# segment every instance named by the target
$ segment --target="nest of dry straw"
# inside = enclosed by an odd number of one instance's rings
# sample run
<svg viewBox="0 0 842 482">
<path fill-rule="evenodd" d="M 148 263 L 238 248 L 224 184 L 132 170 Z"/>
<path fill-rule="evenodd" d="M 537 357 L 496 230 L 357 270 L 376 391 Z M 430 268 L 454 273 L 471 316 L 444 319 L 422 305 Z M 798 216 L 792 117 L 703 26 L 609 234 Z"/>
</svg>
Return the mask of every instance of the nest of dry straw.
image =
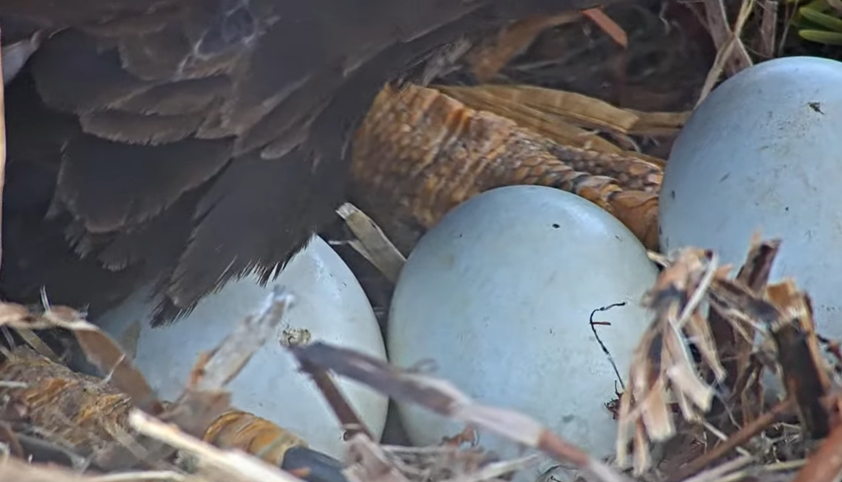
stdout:
<svg viewBox="0 0 842 482">
<path fill-rule="evenodd" d="M 655 315 L 638 346 L 618 410 L 618 457 L 612 461 L 598 461 L 525 414 L 476 403 L 448 382 L 429 375 L 400 370 L 357 352 L 321 343 L 289 347 L 304 371 L 314 378 L 349 433 L 347 456 L 340 473 L 342 482 L 425 482 L 498 480 L 531 463 L 535 457 L 495 462 L 480 450 L 453 439 L 439 446 L 416 448 L 378 445 L 331 385 L 334 376 L 350 377 L 402 402 L 414 403 L 475 428 L 497 433 L 578 469 L 582 480 L 606 482 L 649 481 L 792 480 L 818 482 L 834 480 L 842 470 L 842 463 L 834 456 L 840 443 L 839 348 L 815 332 L 809 298 L 790 280 L 768 285 L 768 276 L 780 242 L 756 240 L 743 266 L 733 275 L 729 266 L 719 266 L 716 253 L 692 247 L 664 256 L 652 255 L 664 268 L 643 301 Z M 285 451 L 301 441 L 263 420 L 258 431 L 254 418 L 234 431 L 218 427 L 246 414 L 231 411 L 225 387 L 280 322 L 292 297 L 281 290 L 198 363 L 181 397 L 170 404 L 160 401 L 114 342 L 74 311 L 58 306 L 37 314 L 13 303 L 0 305 L 0 324 L 31 339 L 32 330 L 58 327 L 72 332 L 91 361 L 110 374 L 107 382 L 77 374 L 31 348 L 21 347 L 6 353 L 0 438 L 6 454 L 0 466 L 1 480 L 146 481 L 192 480 L 297 481 L 307 473 L 278 469 Z M 763 395 L 763 370 L 779 371 L 784 387 L 782 400 L 769 403 Z"/>
<path fill-rule="evenodd" d="M 495 432 L 577 468 L 582 479 L 592 481 L 687 481 L 788 480 L 818 482 L 837 481 L 842 470 L 838 388 L 839 348 L 815 332 L 809 298 L 791 280 L 769 285 L 768 276 L 780 243 L 755 239 L 745 262 L 736 272 L 719 265 L 716 254 L 694 247 L 654 258 L 664 268 L 643 302 L 652 309 L 653 322 L 641 339 L 625 389 L 617 405 L 618 440 L 616 460 L 598 461 L 526 415 L 476 403 L 449 383 L 428 375 L 401 371 L 360 354 L 320 343 L 289 348 L 322 390 L 350 436 L 340 482 L 473 482 L 499 480 L 534 461 L 532 457 L 499 462 L 468 443 L 473 428 Z M 306 472 L 278 468 L 287 450 L 303 442 L 277 426 L 231 409 L 225 387 L 283 317 L 290 296 L 280 291 L 255 315 L 199 361 L 179 400 L 161 402 L 116 343 L 68 307 L 47 307 L 36 312 L 15 304 L 0 304 L 0 327 L 15 331 L 31 348 L 6 349 L 0 388 L 0 482 L 128 481 L 298 481 L 309 476 Z M 466 434 L 436 447 L 402 447 L 377 444 L 332 386 L 334 376 L 351 377 L 397 400 L 418 405 L 466 423 Z M 752 65 L 749 50 L 764 58 L 774 56 L 781 41 L 776 7 L 771 0 L 744 0 L 734 22 L 727 19 L 731 4 L 710 0 L 687 7 L 705 21 L 717 54 L 707 76 L 690 83 L 693 100 L 704 98 L 721 76 Z M 586 75 L 559 82 L 559 64 L 508 62 L 546 27 L 570 24 L 572 16 L 520 22 L 499 38 L 496 47 L 471 60 L 477 79 L 502 77 L 545 85 L 602 85 Z M 479 110 L 508 109 L 499 113 L 561 144 L 582 141 L 581 125 L 565 126 L 547 115 L 546 105 L 531 105 L 519 96 L 516 102 L 503 102 L 512 91 L 536 99 L 531 89 L 516 87 L 442 90 Z M 33 331 L 56 328 L 72 333 L 90 360 L 108 375 L 107 382 L 70 372 Z M 605 38 L 626 50 L 614 57 L 587 62 L 602 75 L 635 55 L 634 32 L 625 31 L 601 11 L 589 11 L 587 17 L 610 35 Z M 589 138 L 587 148 L 620 149 L 603 138 L 610 137 L 633 151 L 636 132 L 624 132 L 618 121 L 605 128 L 613 135 Z M 764 398 L 763 372 L 772 370 L 785 382 L 782 401 Z M 646 107 L 664 111 L 687 100 L 685 91 L 676 100 Z M 611 114 L 630 116 L 631 112 L 604 108 L 601 116 L 590 115 L 588 125 Z M 685 117 L 680 113 L 669 127 L 671 136 Z M 385 265 L 399 270 L 400 255 Z M 574 119 L 579 113 L 567 110 L 563 115 Z M 368 231 L 372 239 L 383 233 Z"/>
</svg>

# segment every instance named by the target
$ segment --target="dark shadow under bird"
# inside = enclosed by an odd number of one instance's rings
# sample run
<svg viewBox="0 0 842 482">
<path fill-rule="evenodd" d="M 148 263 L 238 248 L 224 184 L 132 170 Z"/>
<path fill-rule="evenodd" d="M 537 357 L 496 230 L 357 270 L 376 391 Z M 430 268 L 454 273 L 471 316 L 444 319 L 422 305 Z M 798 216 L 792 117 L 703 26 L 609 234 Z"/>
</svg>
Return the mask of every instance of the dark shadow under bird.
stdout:
<svg viewBox="0 0 842 482">
<path fill-rule="evenodd" d="M 173 321 L 228 280 L 256 270 L 264 281 L 271 279 L 314 233 L 334 220 L 334 209 L 344 200 L 352 134 L 383 84 L 394 81 L 424 82 L 443 58 L 452 59 L 459 50 L 453 47 L 525 16 L 594 6 L 598 0 L 75 0 L 0 0 L 0 23 L 4 48 L 23 41 L 38 46 L 6 90 L 8 157 L 3 212 L 3 261 L 0 288 L 5 299 L 27 302 L 37 301 L 42 285 L 54 303 L 77 305 L 91 301 L 93 309 L 108 307 L 143 283 L 156 283 L 157 323 Z"/>
</svg>

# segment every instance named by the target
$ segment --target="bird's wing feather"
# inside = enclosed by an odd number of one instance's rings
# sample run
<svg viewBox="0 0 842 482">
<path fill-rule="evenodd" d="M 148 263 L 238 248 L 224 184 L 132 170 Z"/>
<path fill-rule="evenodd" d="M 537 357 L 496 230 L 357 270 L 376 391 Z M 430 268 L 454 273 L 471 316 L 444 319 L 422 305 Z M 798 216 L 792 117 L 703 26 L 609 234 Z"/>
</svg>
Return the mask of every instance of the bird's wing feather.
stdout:
<svg viewBox="0 0 842 482">
<path fill-rule="evenodd" d="M 16 14 L 55 28 L 33 59 L 30 73 L 46 106 L 78 116 L 79 133 L 64 145 L 55 198 L 76 219 L 69 227 L 76 242 L 90 247 L 112 269 L 149 262 L 161 269 L 162 321 L 192 307 L 203 296 L 231 278 L 256 269 L 267 279 L 304 245 L 314 231 L 329 221 L 344 195 L 350 135 L 383 84 L 421 64 L 442 45 L 457 40 L 464 34 L 540 8 L 561 9 L 562 0 L 427 0 L 62 0 L 0 0 L 0 18 Z M 172 234 L 172 222 L 188 223 L 189 233 Z M 153 256 L 148 246 L 165 243 Z M 160 260 L 162 252 L 171 253 L 169 262 Z"/>
</svg>

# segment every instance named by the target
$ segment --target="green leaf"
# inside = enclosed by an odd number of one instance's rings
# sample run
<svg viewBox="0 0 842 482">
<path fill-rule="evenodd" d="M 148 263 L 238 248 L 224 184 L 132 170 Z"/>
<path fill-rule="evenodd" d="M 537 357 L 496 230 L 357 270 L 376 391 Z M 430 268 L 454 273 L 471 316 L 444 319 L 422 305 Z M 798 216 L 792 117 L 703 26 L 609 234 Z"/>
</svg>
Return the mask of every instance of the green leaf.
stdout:
<svg viewBox="0 0 842 482">
<path fill-rule="evenodd" d="M 810 30 L 807 29 L 803 30 L 799 30 L 798 33 L 800 37 L 806 40 L 827 45 L 842 45 L 842 33 L 822 30 Z"/>
<path fill-rule="evenodd" d="M 802 16 L 806 19 L 816 24 L 835 32 L 842 32 L 842 19 L 807 7 L 801 7 L 798 12 Z"/>
</svg>

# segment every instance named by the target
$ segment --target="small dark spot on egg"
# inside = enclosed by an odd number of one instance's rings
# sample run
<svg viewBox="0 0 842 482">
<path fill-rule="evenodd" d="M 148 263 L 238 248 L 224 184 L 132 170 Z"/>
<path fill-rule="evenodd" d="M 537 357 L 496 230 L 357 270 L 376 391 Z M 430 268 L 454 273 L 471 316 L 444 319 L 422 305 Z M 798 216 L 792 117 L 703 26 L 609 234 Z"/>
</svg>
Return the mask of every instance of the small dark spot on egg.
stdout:
<svg viewBox="0 0 842 482">
<path fill-rule="evenodd" d="M 553 222 L 552 227 L 556 229 L 560 228 L 560 225 L 556 223 L 554 223 Z"/>
<path fill-rule="evenodd" d="M 824 113 L 821 109 L 821 103 L 819 102 L 809 102 L 808 104 L 811 109 L 816 112 L 821 114 L 825 114 Z"/>
<path fill-rule="evenodd" d="M 670 195 L 673 200 L 677 199 L 676 198 L 676 192 L 673 190 L 671 190 Z"/>
</svg>

